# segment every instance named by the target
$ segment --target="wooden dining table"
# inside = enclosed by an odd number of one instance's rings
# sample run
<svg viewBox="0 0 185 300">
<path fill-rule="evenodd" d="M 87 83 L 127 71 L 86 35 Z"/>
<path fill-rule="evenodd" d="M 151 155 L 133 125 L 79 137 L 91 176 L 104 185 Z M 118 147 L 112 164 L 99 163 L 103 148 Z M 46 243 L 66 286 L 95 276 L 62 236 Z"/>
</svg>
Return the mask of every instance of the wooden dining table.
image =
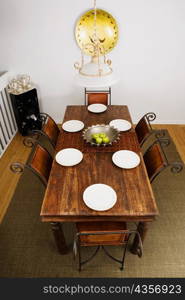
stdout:
<svg viewBox="0 0 185 300">
<path fill-rule="evenodd" d="M 83 158 L 81 162 L 74 166 L 67 167 L 61 165 L 54 159 L 40 214 L 42 222 L 50 222 L 58 249 L 61 254 L 66 254 L 68 249 L 62 228 L 63 222 L 81 222 L 114 221 L 137 222 L 137 227 L 143 241 L 144 241 L 150 222 L 152 222 L 158 214 L 158 210 L 146 169 L 141 151 L 133 125 L 129 111 L 127 106 L 119 105 L 114 105 L 108 106 L 106 111 L 101 113 L 95 113 L 89 112 L 87 106 L 67 106 L 63 122 L 70 120 L 79 120 L 83 122 L 86 128 L 93 125 L 100 124 L 106 124 L 115 119 L 123 119 L 129 121 L 132 125 L 131 129 L 124 132 L 120 132 L 120 139 L 111 145 L 103 146 L 93 146 L 85 142 L 82 136 L 82 131 L 76 132 L 67 132 L 61 129 L 56 146 L 56 153 L 65 148 L 75 148 L 79 150 L 83 153 Z M 104 211 L 98 211 L 88 208 L 83 200 L 83 192 L 89 186 L 97 183 L 106 184 L 113 188 L 117 195 L 117 202 L 111 209 Z M 112 155 L 119 150 L 132 150 L 140 156 L 140 163 L 137 167 L 130 169 L 124 169 L 115 165 L 112 160 Z M 137 255 L 138 245 L 138 240 L 136 235 L 131 248 L 131 252 Z"/>
</svg>

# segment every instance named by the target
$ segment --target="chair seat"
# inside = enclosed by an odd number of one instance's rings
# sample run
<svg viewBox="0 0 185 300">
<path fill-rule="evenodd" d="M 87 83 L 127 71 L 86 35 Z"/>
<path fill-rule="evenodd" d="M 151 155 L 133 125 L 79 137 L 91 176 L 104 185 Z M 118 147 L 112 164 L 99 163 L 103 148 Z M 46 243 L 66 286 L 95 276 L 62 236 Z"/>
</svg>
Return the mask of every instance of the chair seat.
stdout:
<svg viewBox="0 0 185 300">
<path fill-rule="evenodd" d="M 78 233 L 82 234 L 83 235 L 79 235 L 79 241 L 81 246 L 89 246 L 108 245 L 123 245 L 127 239 L 128 238 L 128 234 L 127 227 L 125 222 L 80 222 L 76 224 L 76 225 Z M 114 233 L 112 232 L 116 232 L 116 234 Z"/>
</svg>

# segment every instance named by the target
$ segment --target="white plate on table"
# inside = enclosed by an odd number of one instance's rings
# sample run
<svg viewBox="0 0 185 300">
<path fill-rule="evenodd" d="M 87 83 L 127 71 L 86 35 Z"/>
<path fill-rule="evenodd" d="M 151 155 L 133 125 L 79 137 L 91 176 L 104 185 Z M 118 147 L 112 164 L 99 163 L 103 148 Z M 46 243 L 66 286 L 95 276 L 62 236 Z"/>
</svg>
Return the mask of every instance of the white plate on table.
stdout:
<svg viewBox="0 0 185 300">
<path fill-rule="evenodd" d="M 131 169 L 137 167 L 140 163 L 140 158 L 138 154 L 132 151 L 126 150 L 122 150 L 115 152 L 112 157 L 112 160 L 114 164 L 121 168 L 127 169 Z"/>
<path fill-rule="evenodd" d="M 62 126 L 63 130 L 67 131 L 68 132 L 77 132 L 83 129 L 84 127 L 84 123 L 78 120 L 68 120 L 70 121 L 66 121 L 65 124 L 64 122 Z"/>
<path fill-rule="evenodd" d="M 107 106 L 103 104 L 92 104 L 88 106 L 88 110 L 91 112 L 95 113 L 99 113 L 103 112 L 107 110 Z"/>
<path fill-rule="evenodd" d="M 83 194 L 83 199 L 86 205 L 90 208 L 97 211 L 104 211 L 108 210 L 114 206 L 117 200 L 117 196 L 116 193 L 113 188 L 108 185 L 104 184 L 93 184 L 86 188 Z"/>
<path fill-rule="evenodd" d="M 79 163 L 80 163 L 83 158 L 83 156 L 82 152 L 77 149 L 73 148 L 65 148 L 57 153 L 55 158 L 57 163 L 58 163 L 63 166 L 73 166 Z"/>
<path fill-rule="evenodd" d="M 114 119 L 116 120 L 112 120 L 109 124 L 109 125 L 114 127 L 120 131 L 127 131 L 131 129 L 132 125 L 129 121 L 122 119 Z"/>
</svg>

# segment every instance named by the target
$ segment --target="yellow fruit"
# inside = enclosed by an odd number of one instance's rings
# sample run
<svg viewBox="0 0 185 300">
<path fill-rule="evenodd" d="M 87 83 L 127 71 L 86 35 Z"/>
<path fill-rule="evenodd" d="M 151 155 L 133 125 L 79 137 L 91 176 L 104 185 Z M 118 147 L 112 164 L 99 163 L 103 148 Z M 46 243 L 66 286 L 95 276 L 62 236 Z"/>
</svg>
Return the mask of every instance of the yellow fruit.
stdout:
<svg viewBox="0 0 185 300">
<path fill-rule="evenodd" d="M 104 137 L 103 139 L 103 143 L 109 143 L 110 141 L 111 140 L 107 137 Z"/>
<path fill-rule="evenodd" d="M 94 139 L 98 138 L 99 136 L 99 134 L 93 134 L 92 137 Z"/>
<path fill-rule="evenodd" d="M 98 135 L 102 138 L 106 137 L 106 134 L 105 133 L 101 133 Z"/>
<path fill-rule="evenodd" d="M 102 138 L 98 137 L 97 139 L 96 137 L 96 142 L 97 144 L 101 144 L 102 142 Z"/>
</svg>

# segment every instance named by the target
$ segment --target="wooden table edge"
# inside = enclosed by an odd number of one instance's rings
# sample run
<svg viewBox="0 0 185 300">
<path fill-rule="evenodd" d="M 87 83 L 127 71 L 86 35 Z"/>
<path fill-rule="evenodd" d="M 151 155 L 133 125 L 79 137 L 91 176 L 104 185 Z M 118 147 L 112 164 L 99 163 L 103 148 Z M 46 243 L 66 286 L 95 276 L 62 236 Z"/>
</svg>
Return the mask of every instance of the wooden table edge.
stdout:
<svg viewBox="0 0 185 300">
<path fill-rule="evenodd" d="M 148 216 L 131 216 L 133 217 L 125 216 L 109 216 L 111 217 L 105 216 L 98 216 L 100 217 L 94 216 L 96 217 L 88 216 L 79 216 L 81 217 L 73 216 L 60 216 L 62 217 L 54 216 L 41 216 L 41 221 L 44 222 L 60 222 L 64 223 L 69 222 L 78 222 L 97 221 L 102 221 L 125 222 L 151 222 L 155 220 L 156 216 L 158 216 L 158 214 L 154 215 Z"/>
</svg>

